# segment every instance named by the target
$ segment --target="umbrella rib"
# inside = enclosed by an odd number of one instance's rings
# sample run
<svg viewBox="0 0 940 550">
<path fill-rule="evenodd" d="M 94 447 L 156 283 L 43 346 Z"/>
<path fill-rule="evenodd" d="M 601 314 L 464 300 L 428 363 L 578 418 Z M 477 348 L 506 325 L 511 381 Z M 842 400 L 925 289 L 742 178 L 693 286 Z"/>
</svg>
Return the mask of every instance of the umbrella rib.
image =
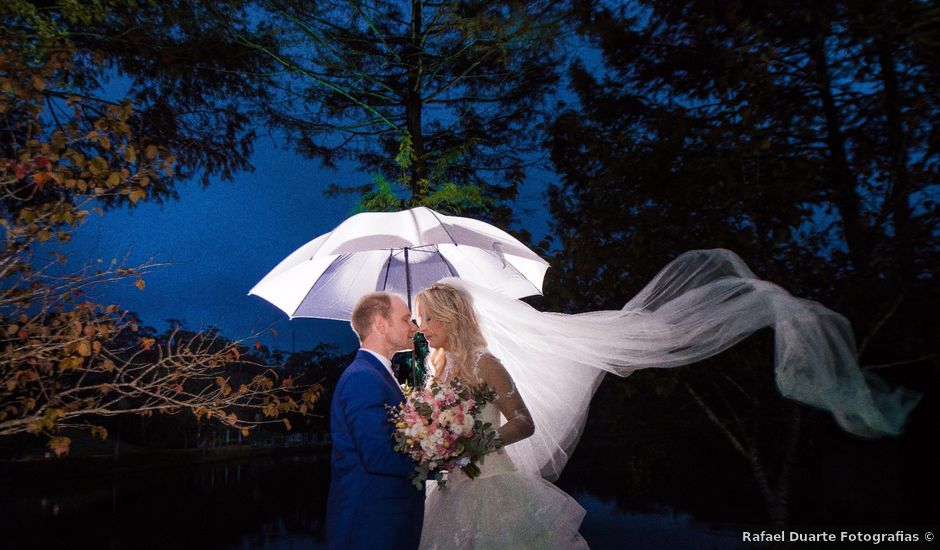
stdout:
<svg viewBox="0 0 940 550">
<path fill-rule="evenodd" d="M 459 276 L 445 256 L 438 250 L 436 253 L 449 272 L 451 277 L 459 278 Z"/>
<path fill-rule="evenodd" d="M 389 257 L 386 263 L 385 271 L 386 271 L 382 289 L 384 292 L 387 288 L 387 284 L 389 276 L 391 263 L 393 256 L 394 249 L 389 249 Z"/>
<path fill-rule="evenodd" d="M 428 209 L 435 218 L 439 223 L 441 227 L 445 232 L 455 246 L 459 246 L 459 244 L 453 237 L 448 230 L 446 225 L 444 223 L 439 217 L 437 212 L 431 209 Z"/>
</svg>

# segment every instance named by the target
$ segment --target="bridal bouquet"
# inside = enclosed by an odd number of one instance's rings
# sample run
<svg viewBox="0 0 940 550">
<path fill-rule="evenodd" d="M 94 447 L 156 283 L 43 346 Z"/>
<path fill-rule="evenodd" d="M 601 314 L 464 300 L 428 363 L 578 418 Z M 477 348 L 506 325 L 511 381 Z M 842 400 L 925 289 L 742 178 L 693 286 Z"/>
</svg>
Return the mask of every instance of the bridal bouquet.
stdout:
<svg viewBox="0 0 940 550">
<path fill-rule="evenodd" d="M 430 478 L 435 479 L 442 488 L 446 482 L 445 470 L 459 468 L 472 479 L 481 473 L 477 463 L 482 463 L 484 455 L 499 448 L 499 441 L 494 426 L 477 418 L 480 412 L 486 404 L 494 400 L 496 392 L 485 387 L 471 388 L 455 381 L 445 385 L 433 384 L 420 390 L 404 386 L 405 402 L 396 407 L 386 406 L 390 422 L 396 426 L 393 435 L 396 451 L 409 455 L 417 464 L 413 480 L 417 489 L 423 490 L 425 481 Z"/>
</svg>

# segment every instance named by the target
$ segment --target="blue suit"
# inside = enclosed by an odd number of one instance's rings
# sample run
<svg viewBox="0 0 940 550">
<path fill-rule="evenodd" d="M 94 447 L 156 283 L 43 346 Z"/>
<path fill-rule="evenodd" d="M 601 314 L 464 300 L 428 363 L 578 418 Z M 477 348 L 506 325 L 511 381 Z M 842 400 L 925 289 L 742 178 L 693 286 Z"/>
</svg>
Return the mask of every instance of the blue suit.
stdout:
<svg viewBox="0 0 940 550">
<path fill-rule="evenodd" d="M 416 489 L 410 480 L 416 464 L 407 456 L 393 450 L 392 428 L 384 405 L 396 405 L 404 400 L 400 388 L 379 360 L 368 352 L 360 350 L 338 381 L 331 405 L 332 460 L 330 489 L 327 508 L 326 529 L 328 548 L 334 550 L 357 549 L 416 549 L 419 543 L 424 511 L 424 491 Z"/>
</svg>

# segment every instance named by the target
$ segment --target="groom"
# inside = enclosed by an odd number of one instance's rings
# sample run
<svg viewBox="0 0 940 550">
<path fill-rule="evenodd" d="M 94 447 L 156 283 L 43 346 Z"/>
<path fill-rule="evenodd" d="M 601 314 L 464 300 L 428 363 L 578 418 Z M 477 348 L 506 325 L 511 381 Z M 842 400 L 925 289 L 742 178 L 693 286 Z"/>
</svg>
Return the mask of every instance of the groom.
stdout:
<svg viewBox="0 0 940 550">
<path fill-rule="evenodd" d="M 327 544 L 329 549 L 416 549 L 419 543 L 424 511 L 424 491 L 418 491 L 409 479 L 416 464 L 405 455 L 393 451 L 392 430 L 385 408 L 386 404 L 395 406 L 404 399 L 391 370 L 391 357 L 398 351 L 412 348 L 415 330 L 408 307 L 400 297 L 381 291 L 361 297 L 352 312 L 351 326 L 362 344 L 356 357 L 338 380 L 331 406 L 332 464 L 326 523 Z"/>
</svg>

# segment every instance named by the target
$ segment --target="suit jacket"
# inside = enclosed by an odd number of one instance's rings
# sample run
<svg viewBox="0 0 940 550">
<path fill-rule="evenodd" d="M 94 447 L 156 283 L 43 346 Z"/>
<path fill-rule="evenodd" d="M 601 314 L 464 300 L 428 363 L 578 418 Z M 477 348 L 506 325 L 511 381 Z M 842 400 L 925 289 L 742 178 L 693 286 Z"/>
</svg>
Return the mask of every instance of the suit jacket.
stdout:
<svg viewBox="0 0 940 550">
<path fill-rule="evenodd" d="M 331 407 L 331 429 L 332 443 L 330 492 L 328 499 L 326 525 L 327 544 L 330 549 L 416 549 L 419 543 L 424 511 L 424 491 L 416 489 L 409 479 L 416 465 L 408 456 L 394 451 L 391 426 L 384 405 L 396 405 L 404 401 L 400 388 L 379 360 L 361 349 L 354 360 L 341 375 L 335 390 Z"/>
</svg>

